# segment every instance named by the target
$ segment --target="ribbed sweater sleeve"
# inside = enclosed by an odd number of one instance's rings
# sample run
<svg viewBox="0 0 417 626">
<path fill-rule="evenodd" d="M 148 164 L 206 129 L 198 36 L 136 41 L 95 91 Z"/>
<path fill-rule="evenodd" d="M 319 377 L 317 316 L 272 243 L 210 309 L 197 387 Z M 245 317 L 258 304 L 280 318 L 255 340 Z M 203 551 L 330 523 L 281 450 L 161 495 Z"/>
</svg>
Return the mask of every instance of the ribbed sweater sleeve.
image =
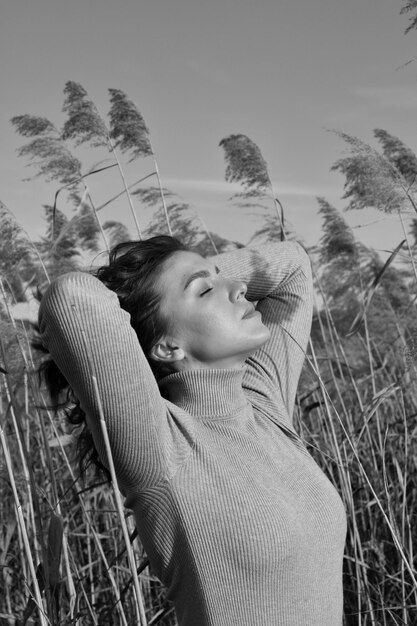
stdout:
<svg viewBox="0 0 417 626">
<path fill-rule="evenodd" d="M 243 385 L 254 397 L 259 396 L 279 409 L 284 404 L 286 411 L 279 411 L 282 417 L 291 420 L 294 406 L 295 395 L 311 328 L 312 306 L 312 290 L 311 267 L 308 255 L 300 245 L 295 242 L 285 242 L 266 244 L 255 248 L 247 248 L 219 255 L 216 259 L 217 264 L 226 274 L 245 281 L 248 287 L 247 299 L 258 302 L 256 308 L 261 312 L 263 323 L 270 329 L 271 335 L 269 341 L 248 360 Z"/>
<path fill-rule="evenodd" d="M 61 277 L 52 283 L 42 300 L 39 315 L 39 323 L 42 340 L 79 399 L 101 459 L 106 464 L 107 455 L 104 447 L 99 418 L 99 402 L 101 402 L 109 436 L 119 484 L 122 490 L 143 487 L 156 482 L 166 473 L 164 448 L 165 438 L 166 406 L 160 395 L 156 381 L 144 355 L 130 322 L 130 316 L 120 307 L 117 296 L 94 277 L 86 273 L 74 272 Z M 97 378 L 99 399 L 93 387 L 93 375 Z"/>
</svg>

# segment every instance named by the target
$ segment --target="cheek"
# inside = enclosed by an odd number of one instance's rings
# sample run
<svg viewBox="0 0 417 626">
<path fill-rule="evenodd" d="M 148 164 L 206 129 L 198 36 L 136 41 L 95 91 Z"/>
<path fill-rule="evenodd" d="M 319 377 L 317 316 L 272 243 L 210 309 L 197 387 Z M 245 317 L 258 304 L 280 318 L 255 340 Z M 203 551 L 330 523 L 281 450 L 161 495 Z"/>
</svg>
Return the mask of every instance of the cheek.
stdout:
<svg viewBox="0 0 417 626">
<path fill-rule="evenodd" d="M 191 307 L 184 307 L 175 317 L 174 322 L 178 335 L 188 340 L 193 345 L 204 342 L 205 344 L 210 343 L 216 344 L 220 341 L 225 341 L 233 332 L 235 333 L 238 325 L 237 320 L 232 311 L 213 302 L 195 308 Z"/>
<path fill-rule="evenodd" d="M 189 318 L 185 331 L 196 341 L 209 343 L 214 346 L 218 346 L 226 345 L 230 348 L 231 343 L 249 338 L 253 334 L 259 334 L 259 332 L 269 332 L 263 325 L 260 320 L 249 325 L 242 322 L 234 310 L 227 307 L 218 307 L 214 306 L 204 310 Z"/>
<path fill-rule="evenodd" d="M 225 322 L 224 316 L 220 315 L 215 309 L 211 311 L 206 310 L 197 312 L 188 318 L 185 330 L 191 332 L 195 335 L 203 337 L 209 336 L 210 337 L 214 337 L 224 328 Z"/>
<path fill-rule="evenodd" d="M 167 323 L 168 333 L 178 341 L 183 342 L 185 346 L 195 344 L 199 339 L 203 340 L 215 334 L 218 323 L 213 322 L 213 316 L 205 311 L 196 311 L 189 307 L 179 307 L 169 316 L 167 316 Z"/>
</svg>

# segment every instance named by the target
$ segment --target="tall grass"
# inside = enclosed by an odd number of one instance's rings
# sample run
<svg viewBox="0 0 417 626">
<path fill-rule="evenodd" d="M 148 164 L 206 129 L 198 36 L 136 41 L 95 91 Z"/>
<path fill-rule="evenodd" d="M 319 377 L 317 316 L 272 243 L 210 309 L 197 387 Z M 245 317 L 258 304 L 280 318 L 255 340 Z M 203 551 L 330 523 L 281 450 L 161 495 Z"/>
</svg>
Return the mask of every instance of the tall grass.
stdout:
<svg viewBox="0 0 417 626">
<path fill-rule="evenodd" d="M 37 383 L 36 368 L 39 355 L 32 349 L 30 326 L 13 320 L 13 286 L 2 290 L 0 309 L 1 362 L 0 425 L 1 454 L 0 509 L 0 623 L 11 626 L 29 624 L 140 625 L 176 625 L 173 607 L 166 601 L 164 589 L 153 574 L 135 531 L 132 515 L 123 510 L 115 478 L 111 486 L 90 467 L 85 480 L 80 477 L 76 459 L 76 443 L 62 410 L 55 413 L 48 409 L 48 399 Z M 299 387 L 295 423 L 309 450 L 337 488 L 347 509 L 348 529 L 344 562 L 345 626 L 371 626 L 412 625 L 417 623 L 416 538 L 417 504 L 417 410 L 416 371 L 413 360 L 412 342 L 399 315 L 394 312 L 391 321 L 397 331 L 397 338 L 388 345 L 374 329 L 369 302 L 378 285 L 363 286 L 362 332 L 345 333 L 334 316 L 334 304 L 321 283 L 320 266 L 313 255 L 317 303 L 311 344 Z M 406 253 L 411 260 L 413 251 L 409 242 Z"/>
<path fill-rule="evenodd" d="M 345 625 L 350 626 L 405 624 L 410 625 L 417 623 L 416 518 L 417 512 L 416 467 L 417 407 L 415 365 L 406 361 L 404 348 L 393 346 L 381 360 L 371 334 L 365 342 L 355 335 L 348 340 L 340 336 L 324 301 L 311 355 L 305 367 L 296 416 L 299 430 L 312 455 L 337 487 L 347 509 L 348 529 L 344 563 Z"/>
</svg>

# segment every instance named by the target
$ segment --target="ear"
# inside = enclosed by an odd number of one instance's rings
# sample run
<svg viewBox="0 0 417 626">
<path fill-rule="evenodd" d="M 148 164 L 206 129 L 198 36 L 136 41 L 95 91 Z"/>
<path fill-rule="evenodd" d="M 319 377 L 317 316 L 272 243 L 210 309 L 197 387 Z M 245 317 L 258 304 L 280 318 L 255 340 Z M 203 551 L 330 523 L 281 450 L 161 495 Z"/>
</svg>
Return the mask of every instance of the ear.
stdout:
<svg viewBox="0 0 417 626">
<path fill-rule="evenodd" d="M 170 346 L 165 343 L 158 343 L 152 347 L 150 352 L 150 356 L 153 360 L 158 361 L 164 363 L 172 363 L 183 360 L 185 358 L 185 354 L 183 350 L 176 346 Z"/>
</svg>

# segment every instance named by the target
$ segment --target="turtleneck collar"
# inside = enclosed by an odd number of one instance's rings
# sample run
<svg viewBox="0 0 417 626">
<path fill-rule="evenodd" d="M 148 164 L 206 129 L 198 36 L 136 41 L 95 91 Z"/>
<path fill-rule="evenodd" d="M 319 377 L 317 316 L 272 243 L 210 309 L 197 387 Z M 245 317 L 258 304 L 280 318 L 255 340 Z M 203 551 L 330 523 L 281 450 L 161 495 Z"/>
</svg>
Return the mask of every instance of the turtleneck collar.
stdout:
<svg viewBox="0 0 417 626">
<path fill-rule="evenodd" d="M 242 386 L 244 368 L 237 369 L 196 369 L 170 374 L 159 381 L 159 385 L 162 396 L 182 409 L 196 416 L 209 417 L 221 417 L 235 414 L 243 408 L 247 402 Z"/>
</svg>

